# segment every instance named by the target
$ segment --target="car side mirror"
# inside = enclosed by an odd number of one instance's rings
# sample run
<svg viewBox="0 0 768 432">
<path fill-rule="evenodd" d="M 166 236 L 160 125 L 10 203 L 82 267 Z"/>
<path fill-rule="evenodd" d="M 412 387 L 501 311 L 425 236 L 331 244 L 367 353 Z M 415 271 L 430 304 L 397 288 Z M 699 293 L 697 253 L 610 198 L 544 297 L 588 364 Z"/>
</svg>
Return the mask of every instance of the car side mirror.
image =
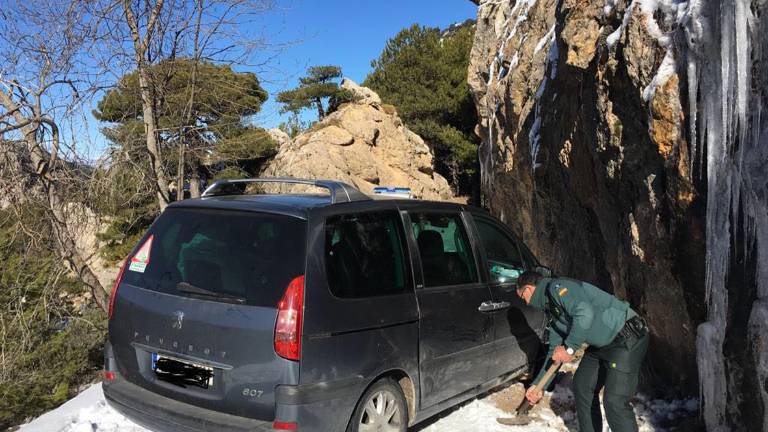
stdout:
<svg viewBox="0 0 768 432">
<path fill-rule="evenodd" d="M 546 266 L 536 266 L 532 269 L 542 275 L 544 277 L 548 278 L 552 277 L 552 273 L 553 275 L 552 269 Z"/>
</svg>

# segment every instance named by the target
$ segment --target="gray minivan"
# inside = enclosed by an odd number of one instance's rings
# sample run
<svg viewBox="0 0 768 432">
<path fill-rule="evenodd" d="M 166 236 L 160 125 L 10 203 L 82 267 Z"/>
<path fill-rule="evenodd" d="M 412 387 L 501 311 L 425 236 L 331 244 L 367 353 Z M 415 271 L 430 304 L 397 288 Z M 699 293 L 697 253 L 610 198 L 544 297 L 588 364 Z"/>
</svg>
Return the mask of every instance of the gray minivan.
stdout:
<svg viewBox="0 0 768 432">
<path fill-rule="evenodd" d="M 402 199 L 374 199 L 341 182 L 286 179 L 252 179 L 215 182 L 201 198 L 173 203 L 160 215 L 127 259 L 114 286 L 109 309 L 109 334 L 105 349 L 104 395 L 111 406 L 137 423 L 156 431 L 400 431 L 524 373 L 539 354 L 546 316 L 526 306 L 515 294 L 516 277 L 524 270 L 540 266 L 535 258 L 507 227 L 483 210 L 460 204 Z M 329 193 L 250 194 L 247 188 L 275 182 L 305 185 L 327 189 Z"/>
</svg>

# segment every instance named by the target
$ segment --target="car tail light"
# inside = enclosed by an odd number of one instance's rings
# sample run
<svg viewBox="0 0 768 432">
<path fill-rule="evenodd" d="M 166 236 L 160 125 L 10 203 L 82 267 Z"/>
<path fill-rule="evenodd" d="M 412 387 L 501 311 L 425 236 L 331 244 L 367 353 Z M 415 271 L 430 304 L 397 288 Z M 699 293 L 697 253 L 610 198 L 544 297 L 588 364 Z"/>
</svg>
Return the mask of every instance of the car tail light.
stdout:
<svg viewBox="0 0 768 432">
<path fill-rule="evenodd" d="M 104 371 L 103 376 L 105 380 L 114 380 L 116 377 L 114 372 Z"/>
<path fill-rule="evenodd" d="M 273 422 L 273 429 L 278 430 L 298 430 L 298 424 L 294 422 L 282 422 L 277 421 Z"/>
<path fill-rule="evenodd" d="M 108 319 L 111 319 L 113 314 L 115 300 L 117 291 L 121 281 L 125 269 L 128 264 L 129 259 L 126 259 L 121 266 L 115 281 L 111 292 L 110 297 L 108 308 Z"/>
<path fill-rule="evenodd" d="M 304 295 L 304 275 L 294 278 L 288 285 L 282 298 L 278 304 L 278 310 L 274 336 L 274 348 L 276 353 L 286 359 L 298 361 L 300 358 Z"/>
</svg>

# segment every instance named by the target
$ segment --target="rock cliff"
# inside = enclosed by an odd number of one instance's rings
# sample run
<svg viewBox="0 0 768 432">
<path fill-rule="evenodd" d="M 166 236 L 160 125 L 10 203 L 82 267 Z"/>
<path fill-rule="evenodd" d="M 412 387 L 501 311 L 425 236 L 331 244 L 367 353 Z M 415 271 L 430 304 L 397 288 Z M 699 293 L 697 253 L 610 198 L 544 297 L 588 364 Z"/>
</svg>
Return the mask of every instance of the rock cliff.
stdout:
<svg viewBox="0 0 768 432">
<path fill-rule="evenodd" d="M 691 181 L 682 117 L 678 75 L 657 76 L 667 50 L 675 50 L 669 41 L 660 41 L 643 22 L 648 18 L 635 8 L 628 12 L 626 1 L 619 0 L 609 9 L 602 0 L 521 0 L 517 2 L 480 2 L 469 78 L 482 123 L 476 129 L 484 140 L 481 155 L 485 203 L 520 233 L 542 259 L 561 273 L 589 280 L 631 301 L 633 306 L 648 317 L 653 326 L 654 346 L 652 367 L 660 371 L 671 385 L 681 384 L 695 391 L 695 327 L 702 319 L 703 292 L 701 287 L 703 239 L 701 203 Z M 655 79 L 658 89 L 646 91 Z"/>
<path fill-rule="evenodd" d="M 453 197 L 450 187 L 446 179 L 433 171 L 433 153 L 420 137 L 406 127 L 391 105 L 382 104 L 378 95 L 368 88 L 361 87 L 347 79 L 341 85 L 358 96 L 358 101 L 344 104 L 310 129 L 292 140 L 283 137 L 278 140 L 281 144 L 277 154 L 268 164 L 263 173 L 264 176 L 285 176 L 305 178 L 323 178 L 340 180 L 355 186 L 363 192 L 371 194 L 375 186 L 400 187 L 410 187 L 415 196 L 424 199 L 447 200 Z"/>
<path fill-rule="evenodd" d="M 479 0 L 477 26 L 468 77 L 480 118 L 476 131 L 483 141 L 480 151 L 484 203 L 522 236 L 540 258 L 560 273 L 591 281 L 627 300 L 651 322 L 652 344 L 644 376 L 646 388 L 696 393 L 701 387 L 708 428 L 752 426 L 756 431 L 768 427 L 768 379 L 748 380 L 767 361 L 766 348 L 745 335 L 765 330 L 765 324 L 746 324 L 750 317 L 766 315 L 765 299 L 768 289 L 751 276 L 759 256 L 753 249 L 765 250 L 768 238 L 753 229 L 730 229 L 766 221 L 765 199 L 766 153 L 759 114 L 766 101 L 766 66 L 759 58 L 768 41 L 760 16 L 765 14 L 765 0 L 707 0 L 686 2 L 675 0 Z M 762 158 L 762 181 L 734 162 L 739 159 Z M 740 184 L 756 185 L 758 191 L 739 192 Z"/>
</svg>

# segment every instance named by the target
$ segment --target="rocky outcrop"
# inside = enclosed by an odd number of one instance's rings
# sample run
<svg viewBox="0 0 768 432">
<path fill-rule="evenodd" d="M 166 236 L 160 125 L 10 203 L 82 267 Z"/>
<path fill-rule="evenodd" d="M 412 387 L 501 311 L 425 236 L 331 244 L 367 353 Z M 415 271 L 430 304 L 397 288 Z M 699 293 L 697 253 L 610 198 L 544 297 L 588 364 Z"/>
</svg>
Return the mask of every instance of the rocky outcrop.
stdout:
<svg viewBox="0 0 768 432">
<path fill-rule="evenodd" d="M 391 106 L 381 104 L 379 96 L 371 90 L 346 79 L 341 86 L 359 97 L 356 102 L 343 104 L 334 112 L 294 139 L 282 143 L 275 158 L 270 161 L 263 172 L 263 176 L 341 180 L 355 186 L 363 192 L 371 194 L 375 186 L 410 187 L 415 196 L 424 199 L 444 200 L 453 199 L 452 191 L 446 179 L 433 171 L 433 153 L 421 138 L 406 127 Z"/>
<path fill-rule="evenodd" d="M 357 98 L 358 103 L 374 105 L 380 105 L 382 102 L 378 94 L 366 87 L 361 86 L 349 79 L 346 78 L 341 81 L 340 87 L 350 92 Z"/>
<path fill-rule="evenodd" d="M 768 362 L 764 317 L 768 315 L 768 285 L 755 275 L 768 274 L 763 251 L 768 250 L 768 230 L 757 228 L 768 224 L 765 185 L 767 121 L 759 114 L 768 101 L 765 85 L 768 70 L 761 58 L 768 45 L 763 20 L 768 4 L 762 0 L 707 0 L 686 2 L 661 0 L 479 0 L 475 39 L 468 78 L 480 118 L 476 131 L 484 141 L 480 149 L 484 203 L 523 236 L 541 259 L 563 274 L 591 281 L 627 300 L 649 320 L 653 337 L 643 381 L 649 390 L 701 392 L 705 420 L 710 430 L 765 430 L 768 425 L 768 379 L 764 367 Z"/>
<path fill-rule="evenodd" d="M 563 274 L 591 281 L 627 300 L 650 320 L 654 339 L 647 376 L 662 378 L 654 383 L 696 392 L 695 330 L 704 313 L 703 275 L 704 225 L 702 200 L 692 180 L 684 114 L 682 110 L 683 80 L 668 63 L 679 55 L 664 22 L 656 21 L 665 11 L 648 11 L 625 0 L 515 0 L 480 2 L 469 79 L 481 119 L 477 131 L 484 141 L 481 150 L 484 203 L 521 235 L 541 259 Z"/>
</svg>

